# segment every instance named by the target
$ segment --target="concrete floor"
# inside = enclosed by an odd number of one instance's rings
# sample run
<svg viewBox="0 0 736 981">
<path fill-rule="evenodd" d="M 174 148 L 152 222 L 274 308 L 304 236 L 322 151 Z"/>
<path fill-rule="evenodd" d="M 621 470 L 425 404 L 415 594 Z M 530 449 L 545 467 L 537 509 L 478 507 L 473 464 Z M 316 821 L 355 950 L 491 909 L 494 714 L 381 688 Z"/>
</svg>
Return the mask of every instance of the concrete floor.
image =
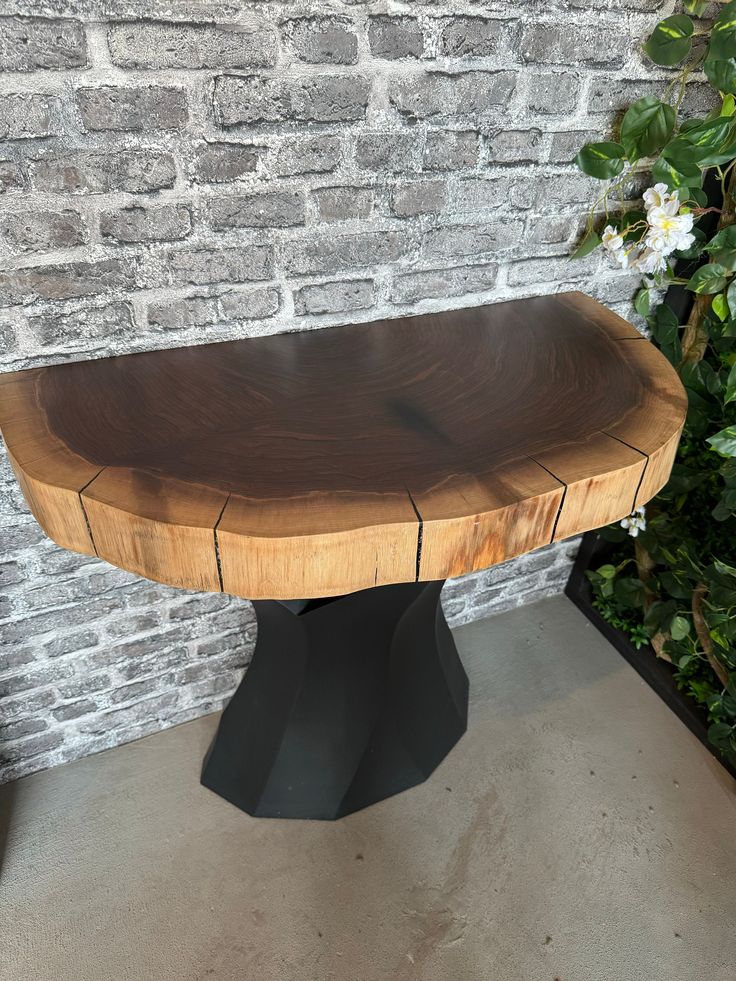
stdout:
<svg viewBox="0 0 736 981">
<path fill-rule="evenodd" d="M 213 716 L 0 788 L 0 809 L 13 803 L 0 894 L 0 978 L 9 981 L 408 981 L 733 981 L 736 976 L 736 785 L 569 601 L 559 597 L 458 629 L 455 637 L 472 683 L 470 731 L 427 784 L 333 824 L 252 819 L 197 785 L 199 764 L 217 721 Z"/>
</svg>

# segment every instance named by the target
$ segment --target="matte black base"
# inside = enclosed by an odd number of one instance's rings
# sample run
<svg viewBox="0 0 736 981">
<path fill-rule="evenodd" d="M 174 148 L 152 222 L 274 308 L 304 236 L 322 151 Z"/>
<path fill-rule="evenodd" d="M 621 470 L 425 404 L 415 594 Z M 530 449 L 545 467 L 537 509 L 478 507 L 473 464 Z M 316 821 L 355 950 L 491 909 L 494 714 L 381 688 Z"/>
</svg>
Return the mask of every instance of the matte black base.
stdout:
<svg viewBox="0 0 736 981">
<path fill-rule="evenodd" d="M 441 582 L 389 585 L 330 599 L 288 602 L 257 601 L 258 637 L 252 663 L 225 711 L 202 771 L 202 784 L 253 816 L 334 820 L 422 782 L 430 775 L 467 728 L 468 682 L 440 605 Z"/>
</svg>

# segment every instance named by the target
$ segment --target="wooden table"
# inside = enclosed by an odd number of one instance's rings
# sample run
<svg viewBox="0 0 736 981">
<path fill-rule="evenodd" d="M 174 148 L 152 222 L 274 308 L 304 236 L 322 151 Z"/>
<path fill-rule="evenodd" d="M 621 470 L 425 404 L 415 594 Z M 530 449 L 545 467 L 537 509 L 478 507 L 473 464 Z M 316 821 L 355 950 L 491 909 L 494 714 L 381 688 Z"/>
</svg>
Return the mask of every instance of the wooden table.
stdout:
<svg viewBox="0 0 736 981">
<path fill-rule="evenodd" d="M 569 293 L 453 312 L 59 365 L 0 375 L 0 425 L 26 501 L 45 532 L 62 547 L 99 557 L 134 573 L 183 588 L 225 592 L 257 601 L 258 640 L 252 665 L 226 711 L 203 769 L 204 784 L 255 815 L 336 818 L 426 779 L 466 728 L 467 682 L 439 604 L 442 582 L 623 517 L 657 493 L 669 475 L 686 409 L 686 397 L 675 372 L 658 351 L 628 324 L 583 294 Z"/>
</svg>

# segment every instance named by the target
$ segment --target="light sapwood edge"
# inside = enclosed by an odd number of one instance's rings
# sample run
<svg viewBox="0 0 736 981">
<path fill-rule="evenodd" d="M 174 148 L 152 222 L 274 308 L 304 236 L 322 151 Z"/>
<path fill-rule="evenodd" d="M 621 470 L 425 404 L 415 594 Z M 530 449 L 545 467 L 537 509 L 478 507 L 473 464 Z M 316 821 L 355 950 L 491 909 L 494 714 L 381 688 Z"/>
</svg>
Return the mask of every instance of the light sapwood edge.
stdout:
<svg viewBox="0 0 736 981">
<path fill-rule="evenodd" d="M 8 457 L 30 511 L 47 537 L 61 547 L 81 554 L 93 556 L 97 554 L 90 532 L 79 491 L 54 485 L 40 480 L 26 473 L 8 448 Z"/>
<path fill-rule="evenodd" d="M 418 521 L 376 525 L 320 534 L 274 538 L 240 534 L 217 528 L 214 534 L 224 593 L 250 599 L 292 600 L 337 596 L 383 585 L 416 581 L 417 533 Z"/>
</svg>

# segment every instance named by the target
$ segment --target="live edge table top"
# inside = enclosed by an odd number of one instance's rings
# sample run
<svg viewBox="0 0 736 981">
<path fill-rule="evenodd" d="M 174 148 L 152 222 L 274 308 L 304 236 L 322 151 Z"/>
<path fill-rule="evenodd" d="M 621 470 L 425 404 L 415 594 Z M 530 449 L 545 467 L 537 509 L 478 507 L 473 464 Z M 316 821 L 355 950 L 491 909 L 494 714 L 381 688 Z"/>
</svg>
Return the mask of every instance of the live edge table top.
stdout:
<svg viewBox="0 0 736 981">
<path fill-rule="evenodd" d="M 27 502 L 46 533 L 61 546 L 101 557 L 122 568 L 179 587 L 226 592 L 249 598 L 291 599 L 335 595 L 389 583 L 443 579 L 487 566 L 622 517 L 659 491 L 669 475 L 686 409 L 686 398 L 675 372 L 660 353 L 626 322 L 579 292 L 437 314 L 72 363 L 0 375 L 0 426 Z"/>
</svg>

